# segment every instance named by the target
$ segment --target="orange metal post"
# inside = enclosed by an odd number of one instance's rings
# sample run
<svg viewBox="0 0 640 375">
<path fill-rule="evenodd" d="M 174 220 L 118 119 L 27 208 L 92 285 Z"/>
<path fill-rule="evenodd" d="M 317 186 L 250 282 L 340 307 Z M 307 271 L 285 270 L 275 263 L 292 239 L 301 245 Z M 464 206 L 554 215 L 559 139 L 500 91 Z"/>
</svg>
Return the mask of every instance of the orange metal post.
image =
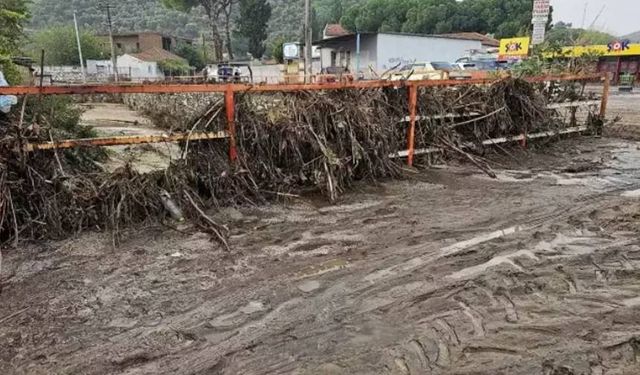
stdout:
<svg viewBox="0 0 640 375">
<path fill-rule="evenodd" d="M 609 76 L 606 72 L 604 75 L 603 93 L 600 111 L 600 115 L 603 120 L 606 116 L 607 109 L 610 89 L 610 78 Z"/>
<path fill-rule="evenodd" d="M 408 138 L 408 165 L 413 166 L 414 157 L 415 151 L 415 137 L 417 109 L 417 97 L 418 89 L 417 85 L 411 85 L 408 87 L 409 91 L 409 112 L 410 124 Z"/>
<path fill-rule="evenodd" d="M 236 141 L 235 116 L 235 101 L 233 88 L 230 84 L 225 91 L 225 102 L 227 121 L 227 131 L 229 135 L 229 156 L 231 161 L 234 162 L 236 161 L 238 157 Z"/>
</svg>

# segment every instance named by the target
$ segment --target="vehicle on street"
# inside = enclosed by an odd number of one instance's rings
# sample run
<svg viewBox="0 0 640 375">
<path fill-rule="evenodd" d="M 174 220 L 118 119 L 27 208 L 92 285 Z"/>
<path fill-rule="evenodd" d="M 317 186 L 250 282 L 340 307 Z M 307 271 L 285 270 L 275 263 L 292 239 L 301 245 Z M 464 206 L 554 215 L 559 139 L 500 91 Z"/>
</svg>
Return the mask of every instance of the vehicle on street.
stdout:
<svg viewBox="0 0 640 375">
<path fill-rule="evenodd" d="M 222 63 L 216 64 L 209 65 L 203 70 L 203 74 L 207 82 L 220 83 L 249 83 L 253 82 L 253 73 L 250 65 L 243 63 Z"/>
<path fill-rule="evenodd" d="M 390 72 L 388 77 L 382 77 L 394 81 L 399 81 L 408 80 L 412 81 L 427 80 L 447 80 L 451 79 L 456 80 L 471 79 L 471 74 L 463 71 L 459 68 L 447 62 L 415 62 L 401 68 L 400 71 Z"/>
<path fill-rule="evenodd" d="M 498 71 L 505 70 L 509 69 L 509 63 L 505 61 L 493 60 L 486 60 L 488 59 L 480 60 L 465 60 L 464 61 L 458 60 L 454 65 L 458 67 L 463 70 L 484 71 Z"/>
</svg>

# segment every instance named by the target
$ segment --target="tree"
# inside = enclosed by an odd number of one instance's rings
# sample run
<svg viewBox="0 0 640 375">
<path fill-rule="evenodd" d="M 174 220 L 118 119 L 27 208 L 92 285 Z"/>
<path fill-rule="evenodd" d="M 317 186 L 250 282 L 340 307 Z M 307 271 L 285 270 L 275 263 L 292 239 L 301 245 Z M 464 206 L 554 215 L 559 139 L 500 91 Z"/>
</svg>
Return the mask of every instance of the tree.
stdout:
<svg viewBox="0 0 640 375">
<path fill-rule="evenodd" d="M 572 28 L 570 24 L 559 22 L 547 33 L 547 41 L 550 43 L 566 46 L 575 45 L 590 45 L 607 44 L 616 38 L 613 35 L 595 30 L 587 30 L 579 28 Z"/>
<path fill-rule="evenodd" d="M 531 26 L 532 0 L 466 0 L 462 1 L 450 0 L 361 0 L 364 2 L 354 4 L 345 11 L 340 22 L 347 29 L 353 31 L 382 32 L 386 31 L 420 33 L 436 33 L 461 32 L 465 31 L 494 34 L 497 38 L 508 37 L 529 33 Z"/>
<path fill-rule="evenodd" d="M 38 32 L 33 36 L 30 48 L 30 53 L 35 60 L 39 59 L 41 49 L 45 49 L 45 63 L 49 65 L 68 65 L 79 66 L 80 64 L 76 37 L 74 28 L 70 26 L 59 26 Z M 106 49 L 97 38 L 91 33 L 83 31 L 80 34 L 80 40 L 85 61 L 89 59 L 105 59 L 108 55 Z"/>
<path fill-rule="evenodd" d="M 19 78 L 19 74 L 15 67 L 11 61 L 11 57 L 18 53 L 23 39 L 23 25 L 29 17 L 28 4 L 27 0 L 0 0 L 0 69 L 5 75 L 9 82 L 16 82 Z"/>
<path fill-rule="evenodd" d="M 221 0 L 222 2 L 221 6 L 223 17 L 224 15 L 225 37 L 226 37 L 225 44 L 229 55 L 229 59 L 234 59 L 233 46 L 231 32 L 231 23 L 233 6 L 237 0 Z"/>
<path fill-rule="evenodd" d="M 339 22 L 342 17 L 344 13 L 344 9 L 342 0 L 331 0 L 333 1 L 329 4 L 328 9 L 327 20 L 326 18 L 327 23 L 332 23 Z"/>
<path fill-rule="evenodd" d="M 409 10 L 414 4 L 415 0 L 369 0 L 366 4 L 359 6 L 353 6 L 347 10 L 341 20 L 342 25 L 352 31 L 368 32 L 387 31 L 402 31 L 403 25 L 407 19 L 407 14 Z"/>
<path fill-rule="evenodd" d="M 267 38 L 267 28 L 271 15 L 272 9 L 266 0 L 240 0 L 240 13 L 237 21 L 239 33 L 248 39 L 248 50 L 254 58 L 261 58 L 266 50 L 264 42 Z"/>
<path fill-rule="evenodd" d="M 193 45 L 185 43 L 180 43 L 176 49 L 176 54 L 184 58 L 188 61 L 189 65 L 194 67 L 198 70 L 205 69 L 206 63 L 202 49 L 198 48 Z"/>
<path fill-rule="evenodd" d="M 224 43 L 220 31 L 220 26 L 223 22 L 226 30 L 226 47 L 231 58 L 233 54 L 230 41 L 231 40 L 229 22 L 233 0 L 161 0 L 163 5 L 168 8 L 188 12 L 198 6 L 202 6 L 209 21 L 213 39 L 215 59 L 219 61 L 223 61 L 223 47 Z M 225 19 L 221 21 L 223 15 Z"/>
<path fill-rule="evenodd" d="M 271 52 L 272 56 L 276 61 L 277 63 L 282 64 L 284 61 L 284 52 L 283 50 L 286 39 L 283 37 L 278 37 L 273 43 L 271 47 Z"/>
<path fill-rule="evenodd" d="M 191 72 L 191 67 L 186 63 L 184 61 L 167 59 L 169 60 L 164 60 L 159 62 L 158 65 L 159 69 L 167 76 L 182 76 L 187 75 Z"/>
</svg>

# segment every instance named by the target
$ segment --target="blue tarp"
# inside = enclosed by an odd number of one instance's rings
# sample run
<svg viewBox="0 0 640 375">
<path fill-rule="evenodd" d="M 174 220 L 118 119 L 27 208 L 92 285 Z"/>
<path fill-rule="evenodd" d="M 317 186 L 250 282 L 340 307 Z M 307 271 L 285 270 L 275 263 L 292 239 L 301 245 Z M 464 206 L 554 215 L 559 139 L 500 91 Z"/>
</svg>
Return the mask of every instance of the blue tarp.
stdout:
<svg viewBox="0 0 640 375">
<path fill-rule="evenodd" d="M 7 113 L 10 111 L 12 105 L 18 104 L 17 103 L 17 97 L 15 96 L 4 96 L 0 95 L 0 112 Z M 0 87 L 4 87 L 9 86 L 9 85 L 4 76 L 1 70 L 0 72 Z"/>
</svg>

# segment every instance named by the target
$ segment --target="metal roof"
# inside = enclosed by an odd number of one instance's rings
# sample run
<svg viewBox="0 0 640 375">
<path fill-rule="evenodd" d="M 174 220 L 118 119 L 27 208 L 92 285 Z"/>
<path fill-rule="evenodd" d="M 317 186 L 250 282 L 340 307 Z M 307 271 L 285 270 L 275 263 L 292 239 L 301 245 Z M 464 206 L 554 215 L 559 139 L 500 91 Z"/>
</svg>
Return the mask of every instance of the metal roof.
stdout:
<svg viewBox="0 0 640 375">
<path fill-rule="evenodd" d="M 460 34 L 454 34 L 450 35 L 444 34 L 425 34 L 413 33 L 391 32 L 361 32 L 360 34 L 361 36 L 382 35 L 388 35 L 409 36 L 414 37 L 433 38 L 442 39 L 459 40 L 482 41 L 476 37 L 472 38 L 465 38 L 458 35 Z M 331 43 L 347 41 L 353 39 L 355 39 L 357 34 L 352 33 L 346 35 L 324 39 L 313 42 L 313 46 L 325 46 L 331 44 Z"/>
</svg>

